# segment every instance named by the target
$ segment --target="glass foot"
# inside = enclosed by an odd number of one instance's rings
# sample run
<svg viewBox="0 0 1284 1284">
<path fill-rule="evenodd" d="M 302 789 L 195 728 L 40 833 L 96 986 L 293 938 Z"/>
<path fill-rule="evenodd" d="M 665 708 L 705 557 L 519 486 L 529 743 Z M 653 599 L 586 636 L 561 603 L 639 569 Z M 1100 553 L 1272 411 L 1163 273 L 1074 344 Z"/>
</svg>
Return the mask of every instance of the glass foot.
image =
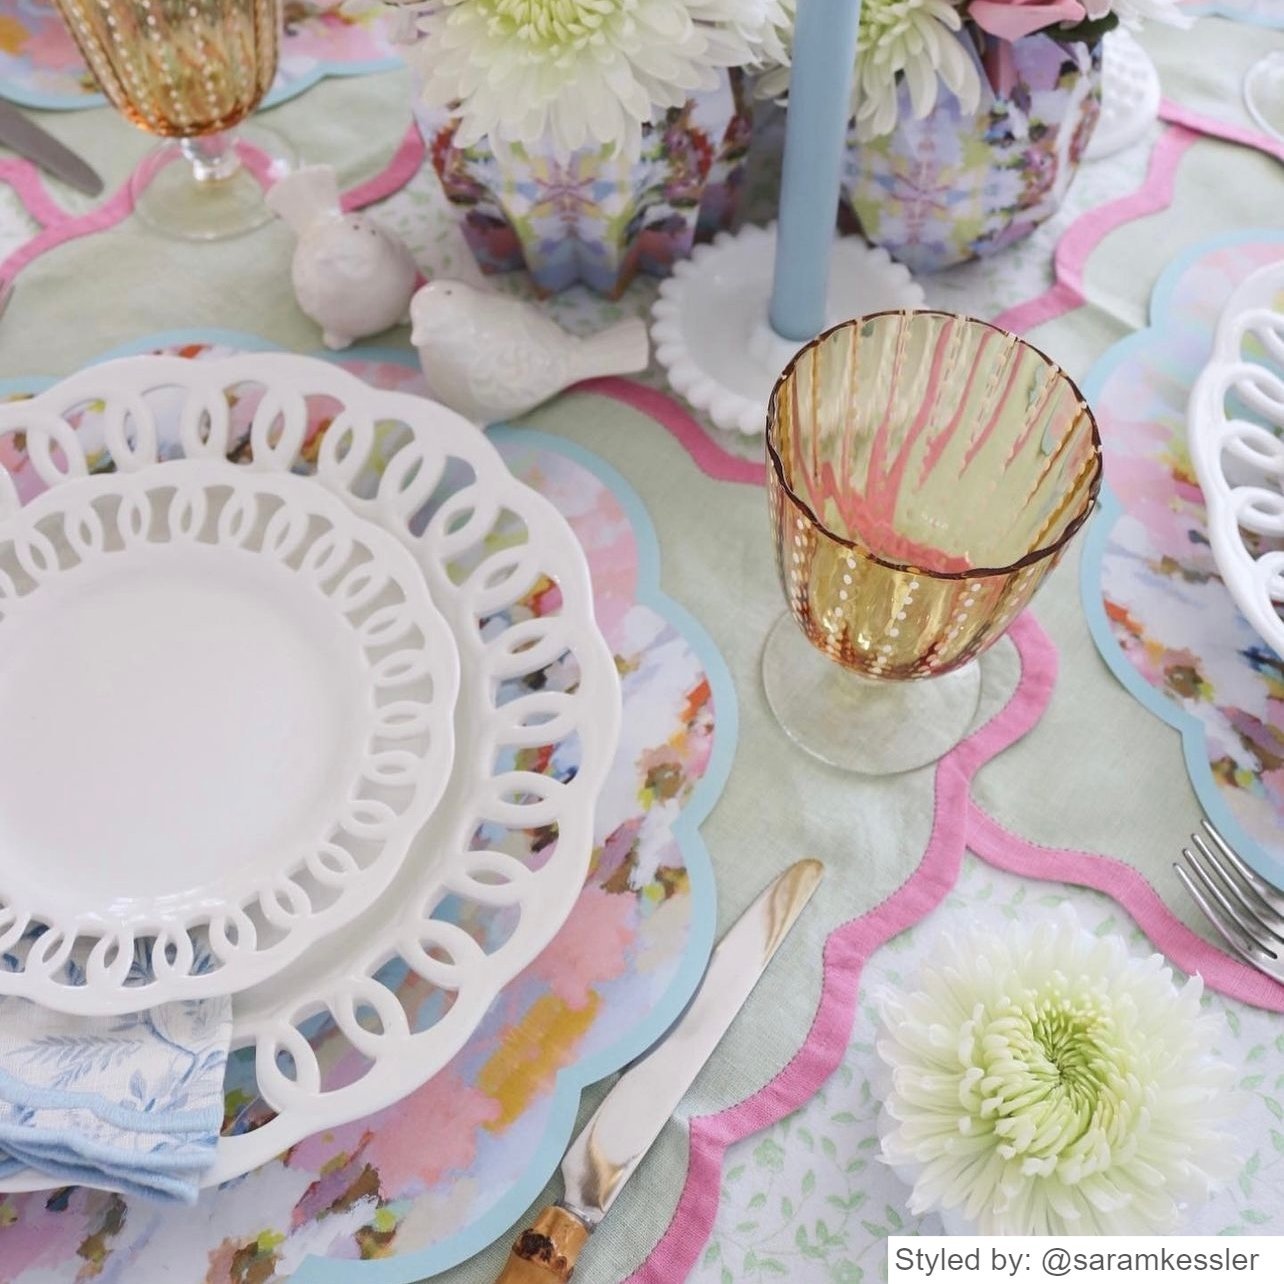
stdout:
<svg viewBox="0 0 1284 1284">
<path fill-rule="evenodd" d="M 271 131 L 250 125 L 231 133 L 165 143 L 149 154 L 130 180 L 136 214 L 157 231 L 180 239 L 207 241 L 239 236 L 268 222 L 274 217 L 264 200 L 264 191 L 293 168 L 295 158 L 288 144 Z"/>
<path fill-rule="evenodd" d="M 785 732 L 803 749 L 831 766 L 866 775 L 892 775 L 936 762 L 966 736 L 979 706 L 981 677 L 976 660 L 945 676 L 914 681 L 885 681 L 866 678 L 844 669 L 813 646 L 787 611 L 769 633 L 763 656 L 763 681 L 768 704 Z"/>
</svg>

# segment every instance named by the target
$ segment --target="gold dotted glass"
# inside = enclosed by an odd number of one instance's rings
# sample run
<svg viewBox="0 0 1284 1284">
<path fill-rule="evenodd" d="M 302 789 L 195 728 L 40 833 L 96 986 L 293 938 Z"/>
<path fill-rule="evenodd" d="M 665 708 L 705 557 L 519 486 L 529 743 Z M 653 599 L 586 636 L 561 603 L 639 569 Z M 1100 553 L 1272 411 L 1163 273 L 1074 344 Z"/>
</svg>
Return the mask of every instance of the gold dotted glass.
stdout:
<svg viewBox="0 0 1284 1284">
<path fill-rule="evenodd" d="M 58 0 L 59 7 L 93 74 L 111 102 L 136 126 L 159 136 L 193 137 L 230 129 L 255 109 L 271 86 L 277 63 L 280 18 L 275 0 Z"/>
<path fill-rule="evenodd" d="M 1074 384 L 1056 364 L 1018 338 L 976 319 L 924 311 L 875 314 L 837 327 L 804 348 L 785 371 L 770 399 L 767 434 L 769 506 L 780 578 L 789 606 L 784 639 L 773 635 L 764 664 L 768 697 L 789 734 L 826 760 L 861 771 L 903 770 L 938 756 L 965 732 L 979 697 L 979 675 L 971 661 L 996 642 L 1037 590 L 1093 509 L 1101 478 L 1100 444 L 1094 417 Z M 871 737 L 903 741 L 892 766 Z M 880 725 L 859 726 L 861 709 L 877 706 Z M 856 683 L 834 683 L 846 671 Z"/>
<path fill-rule="evenodd" d="M 182 140 L 177 146 L 155 153 L 139 174 L 135 194 L 139 214 L 163 230 L 202 240 L 236 233 L 269 219 L 259 183 L 281 164 L 278 140 L 234 139 L 229 131 L 257 108 L 271 87 L 276 72 L 283 19 L 281 0 L 55 0 L 87 64 L 107 98 L 134 125 L 151 134 Z M 244 147 L 252 146 L 258 178 L 241 164 Z"/>
</svg>

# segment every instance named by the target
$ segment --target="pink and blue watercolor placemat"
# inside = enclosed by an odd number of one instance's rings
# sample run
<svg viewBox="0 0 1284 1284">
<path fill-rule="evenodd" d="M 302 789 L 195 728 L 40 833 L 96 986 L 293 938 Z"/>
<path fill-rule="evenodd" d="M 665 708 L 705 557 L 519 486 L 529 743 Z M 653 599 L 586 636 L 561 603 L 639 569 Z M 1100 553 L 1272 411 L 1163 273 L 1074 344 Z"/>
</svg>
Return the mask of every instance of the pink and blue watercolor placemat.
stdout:
<svg viewBox="0 0 1284 1284">
<path fill-rule="evenodd" d="M 276 81 L 263 106 L 270 107 L 292 98 L 325 77 L 357 75 L 392 69 L 403 64 L 389 38 L 392 19 L 382 5 L 359 14 L 344 12 L 343 0 L 286 0 L 285 28 Z M 99 106 L 105 103 L 51 0 L 0 0 L 0 96 L 27 107 L 51 110 L 70 110 Z"/>
<path fill-rule="evenodd" d="M 202 1197 L 196 1209 L 173 1210 L 79 1188 L 26 1196 L 0 1196 L 3 1277 L 8 1284 L 90 1273 L 98 1281 L 168 1278 L 223 1282 L 289 1277 L 307 1284 L 402 1284 L 445 1270 L 504 1234 L 540 1192 L 569 1142 L 581 1090 L 635 1058 L 667 1029 L 695 991 L 713 942 L 715 885 L 699 827 L 726 782 L 737 734 L 737 702 L 726 667 L 701 625 L 661 592 L 658 547 L 648 516 L 628 483 L 593 454 L 549 434 L 499 428 L 491 435 L 515 474 L 550 498 L 569 521 L 589 559 L 599 623 L 617 658 L 625 698 L 621 743 L 597 813 L 597 843 L 589 878 L 567 924 L 549 948 L 503 993 L 459 1057 L 419 1091 L 381 1114 L 309 1138 L 263 1168 Z M 202 331 L 161 336 L 130 346 L 129 352 L 165 350 L 201 360 L 271 345 L 245 335 Z M 423 391 L 412 354 L 364 350 L 333 359 L 374 385 L 406 391 Z M 233 1072 L 229 1076 L 228 1113 L 241 1127 L 253 1124 L 257 1104 Z M 0 398 L 34 392 L 41 383 L 0 383 Z"/>
<path fill-rule="evenodd" d="M 1082 565 L 1082 596 L 1094 642 L 1117 677 L 1142 704 L 1181 732 L 1189 777 L 1206 813 L 1246 858 L 1271 880 L 1284 886 L 1284 661 L 1248 626 L 1218 575 L 1207 536 L 1205 507 L 1186 444 L 1186 406 L 1191 387 L 1210 355 L 1215 325 L 1234 288 L 1256 269 L 1284 258 L 1284 232 L 1267 230 L 1220 236 L 1187 250 L 1164 272 L 1152 295 L 1149 326 L 1113 347 L 1093 369 L 1083 387 L 1098 416 L 1106 459 L 1102 511 L 1089 527 Z"/>
</svg>

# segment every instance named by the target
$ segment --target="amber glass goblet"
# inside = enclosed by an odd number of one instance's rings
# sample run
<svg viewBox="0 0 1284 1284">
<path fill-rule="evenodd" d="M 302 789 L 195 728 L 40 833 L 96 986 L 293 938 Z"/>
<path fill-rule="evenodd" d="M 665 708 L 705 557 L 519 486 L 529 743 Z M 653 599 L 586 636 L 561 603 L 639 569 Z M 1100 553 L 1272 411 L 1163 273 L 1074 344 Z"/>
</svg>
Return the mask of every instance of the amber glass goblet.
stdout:
<svg viewBox="0 0 1284 1284">
<path fill-rule="evenodd" d="M 836 327 L 802 349 L 779 379 L 769 404 L 767 433 L 769 505 L 780 578 L 790 608 L 768 637 L 763 664 L 765 692 L 775 716 L 794 741 L 829 764 L 877 776 L 935 762 L 967 733 L 981 695 L 978 656 L 997 641 L 1034 594 L 1094 507 L 1101 480 L 1100 440 L 1094 418 L 1076 387 L 1058 366 L 1022 340 L 979 320 L 934 311 L 876 313 Z"/>
<path fill-rule="evenodd" d="M 275 78 L 283 19 L 283 0 L 55 0 L 87 64 L 108 99 L 135 126 L 150 133 L 178 140 L 154 151 L 131 178 L 136 213 L 161 231 L 188 239 L 210 240 L 240 234 L 267 221 L 272 216 L 263 199 L 263 185 L 286 172 L 290 159 L 288 149 L 276 135 L 261 129 L 230 132 L 260 104 Z"/>
</svg>

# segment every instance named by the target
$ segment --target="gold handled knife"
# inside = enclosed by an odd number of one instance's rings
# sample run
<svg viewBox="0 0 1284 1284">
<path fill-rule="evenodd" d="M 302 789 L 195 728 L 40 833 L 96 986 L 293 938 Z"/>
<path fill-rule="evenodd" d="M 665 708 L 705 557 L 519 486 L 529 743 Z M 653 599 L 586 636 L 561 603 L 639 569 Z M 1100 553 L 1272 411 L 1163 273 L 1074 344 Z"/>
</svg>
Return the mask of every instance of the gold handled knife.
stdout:
<svg viewBox="0 0 1284 1284">
<path fill-rule="evenodd" d="M 561 1284 L 570 1278 L 582 1248 L 674 1112 L 696 1076 L 715 1049 L 820 882 L 825 868 L 818 860 L 803 860 L 785 870 L 725 934 L 715 949 L 699 991 L 683 1015 L 658 1044 L 620 1077 L 567 1151 L 562 1164 L 564 1198 L 541 1212 L 530 1226 L 520 1232 L 496 1284 Z"/>
</svg>

